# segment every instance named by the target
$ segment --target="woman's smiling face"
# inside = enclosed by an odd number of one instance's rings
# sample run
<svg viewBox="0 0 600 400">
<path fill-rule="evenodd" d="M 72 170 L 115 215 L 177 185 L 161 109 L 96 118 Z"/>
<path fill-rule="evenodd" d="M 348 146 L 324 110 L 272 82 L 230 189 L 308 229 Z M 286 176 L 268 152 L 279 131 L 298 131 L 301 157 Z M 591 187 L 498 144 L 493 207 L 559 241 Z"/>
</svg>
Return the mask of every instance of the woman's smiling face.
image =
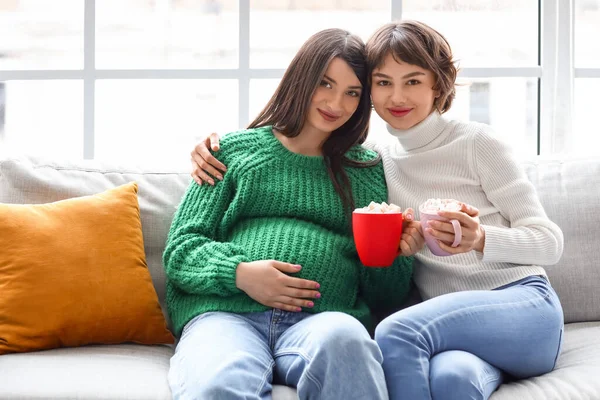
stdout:
<svg viewBox="0 0 600 400">
<path fill-rule="evenodd" d="M 307 115 L 306 124 L 313 129 L 329 133 L 339 128 L 349 120 L 357 109 L 360 101 L 361 93 L 363 89 L 359 79 L 347 62 L 337 56 L 330 63 L 321 82 L 313 94 L 310 107 Z"/>
<path fill-rule="evenodd" d="M 391 53 L 388 53 L 382 65 L 372 71 L 372 81 L 371 96 L 374 107 L 379 116 L 395 129 L 402 130 L 409 129 L 422 121 L 433 111 L 435 99 L 439 96 L 439 92 L 432 90 L 437 80 L 432 72 L 415 65 L 405 63 L 401 61 L 396 61 Z"/>
</svg>

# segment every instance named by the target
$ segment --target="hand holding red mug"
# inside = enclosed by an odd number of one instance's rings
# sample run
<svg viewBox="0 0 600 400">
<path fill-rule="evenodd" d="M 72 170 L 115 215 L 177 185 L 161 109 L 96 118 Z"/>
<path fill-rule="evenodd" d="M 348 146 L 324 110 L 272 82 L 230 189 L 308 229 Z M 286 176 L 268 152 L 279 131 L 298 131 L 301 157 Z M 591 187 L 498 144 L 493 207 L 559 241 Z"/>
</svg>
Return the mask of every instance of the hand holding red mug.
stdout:
<svg viewBox="0 0 600 400">
<path fill-rule="evenodd" d="M 425 242 L 421 224 L 420 222 L 414 220 L 414 212 L 412 208 L 408 208 L 403 213 L 404 224 L 399 248 L 401 256 L 410 256 L 415 254 L 423 248 Z"/>
<path fill-rule="evenodd" d="M 399 255 L 411 255 L 420 250 L 423 245 L 419 223 L 414 221 L 413 209 L 406 209 L 403 215 L 399 206 L 389 205 L 385 203 L 379 204 L 372 202 L 369 206 L 354 211 L 352 216 L 354 240 L 361 261 L 365 266 L 374 267 L 389 267 Z M 410 220 L 405 222 L 405 217 Z"/>
</svg>

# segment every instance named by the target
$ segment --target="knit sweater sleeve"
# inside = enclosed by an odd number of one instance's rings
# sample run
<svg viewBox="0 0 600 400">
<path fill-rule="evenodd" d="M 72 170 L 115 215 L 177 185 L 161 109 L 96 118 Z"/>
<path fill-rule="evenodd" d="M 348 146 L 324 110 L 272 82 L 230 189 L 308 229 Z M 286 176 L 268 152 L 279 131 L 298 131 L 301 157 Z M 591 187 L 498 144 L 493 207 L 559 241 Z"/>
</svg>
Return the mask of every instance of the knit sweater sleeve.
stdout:
<svg viewBox="0 0 600 400">
<path fill-rule="evenodd" d="M 375 268 L 362 266 L 360 290 L 363 298 L 371 310 L 391 309 L 398 308 L 405 300 L 410 288 L 410 283 L 413 267 L 413 257 L 409 257 L 399 256 L 390 267 L 382 268 Z"/>
<path fill-rule="evenodd" d="M 479 177 L 483 190 L 490 201 L 511 224 L 507 227 L 484 225 L 485 235 L 484 253 L 481 261 L 488 262 L 506 262 L 518 264 L 527 264 L 548 265 L 555 264 L 560 259 L 563 249 L 563 235 L 561 229 L 547 217 L 533 186 L 520 166 L 513 156 L 510 147 L 494 136 L 488 127 L 479 130 L 474 139 L 474 167 Z"/>
<path fill-rule="evenodd" d="M 221 224 L 230 219 L 224 218 L 234 196 L 234 183 L 232 177 L 236 175 L 230 168 L 229 173 L 224 175 L 224 180 L 216 182 L 214 186 L 191 183 L 173 219 L 163 256 L 163 262 L 168 279 L 181 290 L 193 294 L 227 296 L 241 292 L 236 286 L 236 269 L 239 263 L 249 261 L 241 247 L 229 242 L 217 240 L 218 232 L 228 229 Z"/>
</svg>

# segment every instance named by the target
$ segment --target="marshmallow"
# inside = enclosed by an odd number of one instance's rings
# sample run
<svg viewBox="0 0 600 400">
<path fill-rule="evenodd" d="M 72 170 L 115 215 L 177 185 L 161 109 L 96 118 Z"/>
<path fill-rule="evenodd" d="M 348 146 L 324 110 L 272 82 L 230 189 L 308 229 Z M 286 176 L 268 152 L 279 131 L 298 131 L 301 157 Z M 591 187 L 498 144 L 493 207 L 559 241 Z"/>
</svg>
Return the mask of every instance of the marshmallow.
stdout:
<svg viewBox="0 0 600 400">
<path fill-rule="evenodd" d="M 376 213 L 380 214 L 403 213 L 400 207 L 394 204 L 387 204 L 385 201 L 380 204 L 372 201 L 368 206 L 360 208 L 355 209 L 354 212 L 361 213 Z"/>
<path fill-rule="evenodd" d="M 438 211 L 460 211 L 461 205 L 458 201 L 451 199 L 447 199 L 431 198 L 421 204 L 419 208 L 421 212 L 435 213 Z"/>
</svg>

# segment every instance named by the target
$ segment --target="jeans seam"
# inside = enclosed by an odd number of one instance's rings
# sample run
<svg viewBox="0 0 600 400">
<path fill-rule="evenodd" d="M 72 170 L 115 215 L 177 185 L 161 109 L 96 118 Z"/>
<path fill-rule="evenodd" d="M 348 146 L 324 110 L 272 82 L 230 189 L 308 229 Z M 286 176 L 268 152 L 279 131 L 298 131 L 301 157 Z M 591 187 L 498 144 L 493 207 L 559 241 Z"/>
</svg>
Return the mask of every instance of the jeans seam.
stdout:
<svg viewBox="0 0 600 400">
<path fill-rule="evenodd" d="M 423 343 L 424 347 L 429 347 L 427 341 L 422 333 L 411 326 L 399 321 L 395 321 L 396 324 L 400 325 L 405 328 L 410 330 L 416 334 L 412 338 L 412 345 L 419 348 L 417 342 L 420 341 Z M 424 366 L 422 361 L 419 360 L 419 365 L 422 369 L 424 374 L 428 375 L 425 370 L 429 371 L 429 366 Z M 427 361 L 429 363 L 431 360 L 431 348 L 429 354 Z M 385 356 L 383 356 L 383 362 L 385 365 Z M 382 348 L 381 347 L 378 342 L 378 347 Z"/>
<path fill-rule="evenodd" d="M 305 373 L 306 378 L 313 382 L 317 388 L 318 392 L 321 393 L 322 391 L 322 386 L 321 386 L 319 381 L 308 371 L 306 371 L 306 375 Z"/>
<path fill-rule="evenodd" d="M 262 377 L 261 382 L 256 391 L 255 394 L 256 397 L 259 398 L 261 397 L 260 394 L 265 385 L 266 381 L 267 381 L 267 377 L 270 371 L 272 374 L 275 364 L 273 360 L 269 365 L 265 370 Z"/>
<path fill-rule="evenodd" d="M 563 342 L 564 328 L 564 324 L 560 331 L 559 338 L 558 346 L 557 347 L 557 351 L 552 368 L 553 371 L 556 367 L 557 362 L 561 352 L 562 342 Z"/>
<path fill-rule="evenodd" d="M 309 356 L 299 348 L 297 349 L 287 349 L 278 352 L 274 354 L 274 359 L 282 356 L 291 355 L 295 355 L 300 357 L 308 364 L 310 364 L 312 360 L 310 356 Z M 322 387 L 318 379 L 312 375 L 308 369 L 305 371 L 305 375 L 309 380 L 313 382 L 320 392 L 322 391 Z"/>
<path fill-rule="evenodd" d="M 484 396 L 485 386 L 491 382 L 495 380 L 495 378 L 493 377 L 488 377 L 485 381 L 481 382 L 481 387 L 477 389 L 479 389 L 482 396 L 482 397 Z"/>
<path fill-rule="evenodd" d="M 276 312 L 277 311 L 273 310 L 271 312 L 271 316 L 269 326 L 269 340 L 268 347 L 272 349 L 276 341 L 276 333 L 274 327 L 274 326 L 277 322 L 277 317 Z"/>
<path fill-rule="evenodd" d="M 312 360 L 307 354 L 303 352 L 301 348 L 295 349 L 291 348 L 289 349 L 281 350 L 278 352 L 274 354 L 274 358 L 277 358 L 281 356 L 290 355 L 296 355 L 302 357 L 309 364 Z"/>
</svg>

